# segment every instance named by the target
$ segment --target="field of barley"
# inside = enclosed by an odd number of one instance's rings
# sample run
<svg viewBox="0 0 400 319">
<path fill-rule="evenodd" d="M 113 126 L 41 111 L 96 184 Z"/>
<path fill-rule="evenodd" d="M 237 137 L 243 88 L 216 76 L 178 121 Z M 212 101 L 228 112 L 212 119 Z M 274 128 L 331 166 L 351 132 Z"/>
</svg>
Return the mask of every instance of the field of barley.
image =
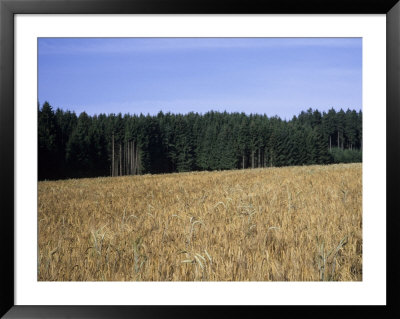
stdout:
<svg viewBox="0 0 400 319">
<path fill-rule="evenodd" d="M 253 169 L 226 171 L 97 178 L 38 182 L 38 281 L 321 281 L 362 281 L 362 164 L 340 164 L 336 165 Z"/>
</svg>

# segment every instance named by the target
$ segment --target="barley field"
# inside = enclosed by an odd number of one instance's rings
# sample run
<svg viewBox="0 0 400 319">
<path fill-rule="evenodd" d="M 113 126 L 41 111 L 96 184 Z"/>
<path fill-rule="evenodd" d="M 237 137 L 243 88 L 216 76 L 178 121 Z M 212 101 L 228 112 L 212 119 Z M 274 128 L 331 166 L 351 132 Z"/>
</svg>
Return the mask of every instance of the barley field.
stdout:
<svg viewBox="0 0 400 319">
<path fill-rule="evenodd" d="M 38 182 L 38 281 L 362 281 L 362 164 L 341 164 L 336 165 L 252 169 L 227 171 L 115 177 Z"/>
</svg>

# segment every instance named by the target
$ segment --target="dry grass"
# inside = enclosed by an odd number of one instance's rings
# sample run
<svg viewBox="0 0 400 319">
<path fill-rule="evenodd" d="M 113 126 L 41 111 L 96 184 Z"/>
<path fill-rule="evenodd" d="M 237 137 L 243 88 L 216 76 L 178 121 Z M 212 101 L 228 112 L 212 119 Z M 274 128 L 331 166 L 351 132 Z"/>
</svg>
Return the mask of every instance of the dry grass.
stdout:
<svg viewBox="0 0 400 319">
<path fill-rule="evenodd" d="M 321 280 L 362 281 L 362 164 L 345 165 L 311 166 L 230 171 L 118 177 L 42 182 L 38 183 L 38 219 L 39 231 L 38 280 L 43 281 L 228 281 L 317 281 Z"/>
</svg>

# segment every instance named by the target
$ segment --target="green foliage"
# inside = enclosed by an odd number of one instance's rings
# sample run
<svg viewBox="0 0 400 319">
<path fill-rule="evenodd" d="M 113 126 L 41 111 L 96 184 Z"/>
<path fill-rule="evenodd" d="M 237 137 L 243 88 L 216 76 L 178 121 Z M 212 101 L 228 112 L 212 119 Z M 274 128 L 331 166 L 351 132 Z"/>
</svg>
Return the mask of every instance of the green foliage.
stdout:
<svg viewBox="0 0 400 319">
<path fill-rule="evenodd" d="M 343 150 L 339 148 L 332 148 L 331 153 L 333 158 L 333 162 L 336 163 L 349 163 L 362 162 L 362 154 L 361 150 L 355 150 L 345 149 Z"/>
<path fill-rule="evenodd" d="M 289 121 L 284 121 L 277 117 L 269 118 L 265 115 L 238 113 L 217 112 L 211 111 L 204 114 L 190 113 L 184 115 L 159 112 L 156 116 L 111 114 L 90 116 L 83 112 L 77 117 L 75 113 L 58 109 L 54 112 L 50 104 L 46 102 L 38 112 L 39 168 L 39 180 L 78 177 L 109 176 L 112 170 L 114 144 L 114 175 L 181 172 L 197 170 L 223 170 L 277 166 L 323 164 L 361 161 L 362 131 L 362 113 L 350 110 L 337 112 L 332 109 L 325 113 L 310 109 Z M 126 163 L 135 156 L 136 170 L 131 167 Z"/>
</svg>

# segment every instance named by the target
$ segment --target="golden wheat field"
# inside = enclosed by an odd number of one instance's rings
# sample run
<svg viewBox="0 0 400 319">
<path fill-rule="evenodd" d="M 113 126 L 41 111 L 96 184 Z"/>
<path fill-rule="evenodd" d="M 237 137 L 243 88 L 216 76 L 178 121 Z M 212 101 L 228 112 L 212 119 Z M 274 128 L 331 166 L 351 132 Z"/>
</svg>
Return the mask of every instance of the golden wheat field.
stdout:
<svg viewBox="0 0 400 319">
<path fill-rule="evenodd" d="M 362 164 L 342 164 L 338 165 L 251 169 L 244 170 L 116 177 L 38 182 L 38 280 L 43 281 L 318 281 L 322 280 L 345 281 L 362 281 Z"/>
</svg>

